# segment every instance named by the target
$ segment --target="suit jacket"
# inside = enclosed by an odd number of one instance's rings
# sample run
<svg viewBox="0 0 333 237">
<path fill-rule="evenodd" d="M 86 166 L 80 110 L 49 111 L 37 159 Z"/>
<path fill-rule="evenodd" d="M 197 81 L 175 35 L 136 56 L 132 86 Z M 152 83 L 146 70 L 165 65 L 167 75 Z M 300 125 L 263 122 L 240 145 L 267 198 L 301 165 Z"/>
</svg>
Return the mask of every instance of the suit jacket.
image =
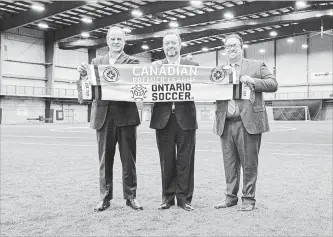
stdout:
<svg viewBox="0 0 333 237">
<path fill-rule="evenodd" d="M 102 100 L 93 100 L 92 104 L 91 115 L 90 127 L 97 130 L 101 129 L 105 121 L 107 116 L 113 116 L 114 122 L 117 126 L 140 125 L 140 120 L 138 112 L 136 102 L 116 101 L 112 101 L 112 107 L 111 112 L 112 113 L 108 114 L 108 105 L 110 101 Z M 128 55 L 123 52 L 118 58 L 115 62 L 115 64 L 138 64 L 139 60 L 133 57 Z M 109 56 L 108 55 L 92 59 L 92 64 L 97 65 L 109 65 Z"/>
<path fill-rule="evenodd" d="M 251 134 L 258 134 L 263 133 L 269 131 L 269 127 L 265 104 L 263 97 L 263 92 L 273 92 L 277 91 L 278 84 L 273 74 L 269 70 L 263 61 L 245 59 L 244 57 L 241 67 L 240 77 L 244 75 L 247 75 L 254 78 L 255 83 L 254 87 L 255 95 L 255 101 L 252 105 L 249 100 L 242 100 L 238 103 L 240 112 L 241 119 L 247 132 Z M 224 127 L 227 113 L 228 105 L 228 101 L 216 101 L 216 112 L 214 124 L 214 133 L 220 136 L 223 134 Z"/>
<path fill-rule="evenodd" d="M 175 113 L 179 126 L 184 130 L 193 130 L 198 128 L 196 117 L 196 110 L 195 103 L 192 101 L 175 102 Z M 150 128 L 157 129 L 163 129 L 166 125 L 170 117 L 172 109 L 172 102 L 156 102 L 153 106 L 151 119 L 150 124 Z M 199 64 L 193 61 L 184 58 L 180 58 L 180 65 L 191 65 L 198 66 Z M 164 64 L 168 64 L 167 58 L 161 61 Z"/>
</svg>

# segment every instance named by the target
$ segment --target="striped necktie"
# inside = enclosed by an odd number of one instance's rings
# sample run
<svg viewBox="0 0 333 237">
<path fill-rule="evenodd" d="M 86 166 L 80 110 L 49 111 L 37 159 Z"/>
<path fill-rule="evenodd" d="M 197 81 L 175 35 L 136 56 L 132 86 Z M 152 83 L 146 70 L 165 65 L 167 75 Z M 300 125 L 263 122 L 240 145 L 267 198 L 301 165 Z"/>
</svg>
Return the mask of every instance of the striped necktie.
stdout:
<svg viewBox="0 0 333 237">
<path fill-rule="evenodd" d="M 235 100 L 231 99 L 233 100 L 229 100 L 228 103 L 228 112 L 231 116 L 232 115 L 235 113 L 236 110 L 236 107 Z"/>
</svg>

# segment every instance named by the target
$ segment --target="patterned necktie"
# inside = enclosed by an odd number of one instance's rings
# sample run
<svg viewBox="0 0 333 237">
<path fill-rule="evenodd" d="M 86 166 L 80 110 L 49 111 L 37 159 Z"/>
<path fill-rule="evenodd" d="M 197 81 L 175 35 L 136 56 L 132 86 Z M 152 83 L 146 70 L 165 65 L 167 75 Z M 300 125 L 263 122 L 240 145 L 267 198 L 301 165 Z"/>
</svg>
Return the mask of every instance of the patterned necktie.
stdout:
<svg viewBox="0 0 333 237">
<path fill-rule="evenodd" d="M 236 109 L 235 100 L 231 99 L 233 100 L 229 100 L 228 103 L 228 112 L 231 116 L 232 115 L 235 113 Z"/>
<path fill-rule="evenodd" d="M 246 83 L 246 84 L 250 89 L 250 96 L 249 101 L 250 99 L 251 104 L 253 104 L 255 100 L 255 96 L 254 87 L 251 83 Z"/>
</svg>

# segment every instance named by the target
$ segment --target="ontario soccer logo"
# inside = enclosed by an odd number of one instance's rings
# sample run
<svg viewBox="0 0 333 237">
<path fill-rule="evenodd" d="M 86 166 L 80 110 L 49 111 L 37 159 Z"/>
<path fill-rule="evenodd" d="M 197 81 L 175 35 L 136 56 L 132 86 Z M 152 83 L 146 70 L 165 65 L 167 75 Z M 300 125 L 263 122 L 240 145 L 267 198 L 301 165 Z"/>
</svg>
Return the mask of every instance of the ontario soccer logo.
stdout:
<svg viewBox="0 0 333 237">
<path fill-rule="evenodd" d="M 210 79 L 211 81 L 217 83 L 221 83 L 227 76 L 228 75 L 226 71 L 222 69 L 214 68 L 214 70 L 213 68 L 211 72 Z"/>
<path fill-rule="evenodd" d="M 103 77 L 106 81 L 111 82 L 115 82 L 119 80 L 119 72 L 116 68 L 109 66 L 107 67 L 106 67 L 103 73 Z"/>
<path fill-rule="evenodd" d="M 132 87 L 130 92 L 132 93 L 132 99 L 134 99 L 136 101 L 142 101 L 148 96 L 146 95 L 148 91 L 147 88 L 141 85 L 137 85 L 133 87 Z"/>
</svg>

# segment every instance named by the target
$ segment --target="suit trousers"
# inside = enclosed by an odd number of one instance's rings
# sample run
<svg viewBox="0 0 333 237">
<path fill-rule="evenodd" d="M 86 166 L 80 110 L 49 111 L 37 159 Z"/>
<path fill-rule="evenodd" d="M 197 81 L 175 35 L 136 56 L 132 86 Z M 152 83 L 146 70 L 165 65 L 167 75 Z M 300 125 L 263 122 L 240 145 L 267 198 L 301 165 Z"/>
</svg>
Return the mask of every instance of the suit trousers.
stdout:
<svg viewBox="0 0 333 237">
<path fill-rule="evenodd" d="M 117 126 L 114 122 L 114 120 L 111 115 L 112 105 L 108 104 L 108 114 L 104 123 L 101 129 L 97 130 L 98 153 L 99 157 L 99 170 L 100 192 L 101 200 L 111 200 L 113 197 L 113 168 L 116 145 L 118 143 L 121 162 L 122 162 L 123 198 L 125 199 L 132 199 L 136 198 L 137 181 L 136 170 L 136 125 L 124 126 Z"/>
<path fill-rule="evenodd" d="M 242 166 L 243 176 L 242 202 L 246 204 L 255 204 L 255 194 L 258 169 L 258 158 L 261 142 L 261 134 L 249 134 L 246 130 L 241 120 L 237 121 L 230 121 L 226 120 L 224 131 L 221 137 L 221 143 L 223 155 L 226 183 L 226 201 L 235 205 L 238 201 L 237 194 L 239 189 L 240 177 L 240 169 Z"/>
<path fill-rule="evenodd" d="M 196 130 L 182 130 L 179 125 L 176 117 L 174 113 L 172 113 L 166 126 L 162 129 L 156 129 L 156 137 L 160 158 L 162 181 L 162 202 L 173 202 L 176 195 L 178 205 L 182 205 L 185 203 L 191 203 L 194 189 L 194 168 L 195 146 L 195 136 Z"/>
</svg>

